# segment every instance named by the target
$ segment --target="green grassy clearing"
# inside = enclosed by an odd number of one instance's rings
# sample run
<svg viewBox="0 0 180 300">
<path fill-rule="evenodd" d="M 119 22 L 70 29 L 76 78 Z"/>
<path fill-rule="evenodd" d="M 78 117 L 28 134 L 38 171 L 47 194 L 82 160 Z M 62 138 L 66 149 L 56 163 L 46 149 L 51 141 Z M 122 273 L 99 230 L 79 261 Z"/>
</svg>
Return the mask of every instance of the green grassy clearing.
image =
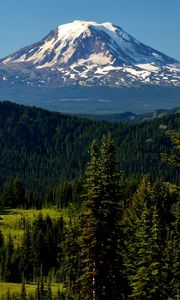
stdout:
<svg viewBox="0 0 180 300">
<path fill-rule="evenodd" d="M 32 223 L 35 218 L 41 213 L 44 217 L 48 215 L 53 219 L 55 220 L 61 217 L 63 217 L 64 220 L 67 225 L 69 221 L 69 214 L 67 209 L 64 209 L 58 210 L 54 208 L 44 208 L 46 209 L 38 210 L 32 209 L 28 210 L 20 209 L 14 209 L 6 210 L 1 213 L 0 220 L 0 229 L 2 232 L 6 240 L 10 233 L 10 235 L 11 235 L 15 245 L 18 245 L 21 241 L 23 235 L 24 229 L 24 217 L 26 220 L 26 222 Z"/>
<path fill-rule="evenodd" d="M 9 289 L 10 294 L 11 293 L 17 293 L 21 292 L 22 283 L 21 285 L 21 283 L 17 284 L 19 283 L 0 282 L 0 297 L 1 297 L 7 293 Z M 56 294 L 58 290 L 63 291 L 63 285 L 61 284 L 51 284 L 52 294 Z M 29 293 L 34 293 L 36 289 L 37 285 L 35 284 L 26 284 L 26 292 Z M 46 285 L 45 283 L 45 287 L 46 289 Z"/>
<path fill-rule="evenodd" d="M 50 208 L 46 209 L 38 210 L 33 209 L 29 210 L 19 209 L 12 209 L 1 212 L 0 217 L 0 228 L 6 241 L 9 235 L 11 235 L 15 246 L 21 243 L 22 238 L 24 231 L 24 226 L 23 221 L 25 217 L 27 222 L 32 223 L 37 216 L 41 213 L 45 218 L 48 214 L 53 220 L 59 219 L 57 218 L 63 217 L 63 218 L 68 226 L 70 217 L 69 216 L 68 210 L 62 209 L 63 210 L 58 210 L 54 208 Z M 0 282 L 0 297 L 4 295 L 9 291 L 11 293 L 17 293 L 21 292 L 22 283 Z M 63 284 L 57 283 L 52 283 L 52 294 L 56 294 L 58 290 L 63 291 Z M 26 284 L 26 289 L 27 293 L 31 293 L 35 292 L 37 285 L 34 283 L 30 284 Z M 46 283 L 45 286 L 46 289 Z"/>
</svg>

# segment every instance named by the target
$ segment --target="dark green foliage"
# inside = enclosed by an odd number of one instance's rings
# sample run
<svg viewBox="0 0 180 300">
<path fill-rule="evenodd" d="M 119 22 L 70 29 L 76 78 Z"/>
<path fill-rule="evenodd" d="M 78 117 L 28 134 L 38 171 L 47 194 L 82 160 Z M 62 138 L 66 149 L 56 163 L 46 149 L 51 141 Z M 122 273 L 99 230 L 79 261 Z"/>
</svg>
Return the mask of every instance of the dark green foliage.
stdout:
<svg viewBox="0 0 180 300">
<path fill-rule="evenodd" d="M 173 217 L 172 228 L 172 234 L 169 242 L 170 242 L 171 247 L 170 251 L 172 252 L 171 255 L 171 259 L 167 261 L 169 262 L 168 267 L 171 271 L 171 275 L 170 285 L 172 288 L 172 295 L 171 295 L 174 299 L 178 299 L 178 298 L 180 294 L 180 200 L 179 198 L 178 202 L 173 205 L 172 210 Z"/>
<path fill-rule="evenodd" d="M 87 170 L 86 193 L 84 197 L 84 205 L 83 226 L 82 235 L 80 240 L 81 252 L 81 265 L 82 277 L 81 281 L 82 291 L 82 299 L 123 299 L 123 289 L 124 279 L 122 275 L 122 259 L 121 254 L 122 246 L 121 241 L 122 239 L 120 226 L 121 218 L 119 199 L 120 195 L 119 178 L 116 172 L 115 150 L 114 145 L 110 136 L 106 137 L 104 136 L 101 141 L 100 155 L 97 151 L 97 147 L 95 141 L 91 147 L 91 159 Z"/>
<path fill-rule="evenodd" d="M 26 200 L 25 195 L 25 189 L 22 182 L 19 178 L 15 177 L 15 179 L 5 183 L 2 194 L 1 195 L 1 200 L 4 208 L 5 207 L 9 207 L 13 208 L 26 206 L 25 205 Z"/>
<path fill-rule="evenodd" d="M 21 246 L 21 255 L 20 264 L 20 268 L 23 278 L 25 278 L 27 282 L 33 280 L 33 255 L 32 240 L 32 236 L 29 228 L 28 227 L 24 233 Z"/>
<path fill-rule="evenodd" d="M 63 219 L 58 219 L 57 223 L 53 223 L 50 217 L 48 215 L 44 220 L 41 215 L 39 215 L 38 219 L 33 223 L 31 236 L 32 240 L 32 256 L 33 274 L 35 278 L 39 278 L 41 271 L 43 275 L 47 276 L 50 270 L 50 269 L 58 267 L 57 266 L 58 246 L 63 238 L 63 228 L 64 226 Z"/>
<path fill-rule="evenodd" d="M 172 235 L 173 233 L 171 224 L 173 217 L 171 207 L 176 207 L 175 211 L 177 212 L 177 197 L 171 195 L 163 183 L 152 184 L 147 177 L 142 180 L 137 192 L 133 197 L 132 202 L 125 212 L 124 216 L 125 250 L 124 255 L 125 273 L 129 282 L 130 289 L 129 293 L 133 299 L 169 299 L 177 299 L 173 297 L 176 295 L 178 290 L 177 285 L 178 280 L 176 276 L 178 267 L 177 267 L 176 271 L 173 271 L 173 261 L 177 263 L 177 258 L 176 254 L 179 253 L 179 245 L 173 246 L 175 239 L 172 240 Z M 176 283 L 173 288 L 172 278 Z M 175 252 L 172 251 L 176 248 Z"/>
<path fill-rule="evenodd" d="M 4 256 L 2 260 L 2 273 L 1 277 L 2 277 L 4 281 L 10 281 L 11 283 L 12 279 L 13 275 L 12 276 L 13 270 L 13 269 L 14 247 L 12 239 L 10 235 L 9 235 L 6 247 L 5 248 L 5 254 L 2 256 Z"/>
<path fill-rule="evenodd" d="M 48 216 L 43 219 L 41 214 L 34 221 L 31 227 L 26 221 L 23 221 L 25 232 L 20 246 L 14 247 L 11 235 L 5 243 L 2 233 L 0 237 L 0 270 L 1 280 L 17 282 L 23 282 L 21 295 L 7 294 L 3 299 L 20 299 L 25 296 L 24 282 L 29 282 L 36 280 L 38 284 L 36 295 L 26 295 L 26 299 L 51 299 L 51 279 L 60 282 L 64 282 L 66 289 L 66 298 L 64 294 L 58 294 L 57 299 L 92 299 L 91 295 L 92 290 L 96 291 L 96 299 L 128 299 L 128 297 L 135 299 L 149 299 L 153 300 L 160 299 L 178 299 L 179 291 L 179 205 L 178 194 L 170 192 L 163 183 L 152 183 L 146 176 L 141 182 L 136 193 L 131 197 L 122 202 L 124 195 L 116 173 L 112 177 L 108 166 L 113 160 L 106 160 L 109 147 L 105 138 L 104 142 L 107 149 L 103 146 L 101 153 L 90 152 L 97 157 L 89 163 L 84 200 L 83 231 L 81 232 L 81 225 L 78 221 L 77 211 L 72 212 L 69 226 L 65 229 L 63 220 L 53 221 Z M 126 205 L 123 219 L 121 218 L 125 201 Z M 48 287 L 45 288 L 45 281 L 49 282 Z M 122 233 L 122 220 L 125 228 Z M 95 143 L 92 148 L 97 152 Z M 92 284 L 96 277 L 96 286 Z M 104 161 L 100 160 L 103 155 Z M 121 201 L 116 202 L 117 198 Z"/>
<path fill-rule="evenodd" d="M 118 123 L 99 122 L 83 119 L 46 111 L 41 109 L 26 107 L 6 102 L 1 102 L 0 105 L 0 175 L 0 186 L 2 187 L 4 183 L 10 181 L 17 176 L 21 178 L 25 185 L 33 189 L 34 199 L 38 202 L 41 192 L 58 183 L 60 179 L 70 179 L 75 178 L 82 174 L 87 161 L 87 157 L 89 146 L 93 138 L 100 139 L 102 135 L 110 131 L 116 143 L 117 149 L 118 168 L 123 171 L 126 175 L 142 173 L 149 173 L 156 177 L 162 177 L 168 180 L 173 180 L 178 182 L 178 173 L 176 169 L 173 170 L 160 160 L 160 153 L 174 151 L 166 131 L 170 129 L 177 130 L 178 124 L 176 114 L 159 118 L 149 122 L 136 125 L 130 125 Z"/>
<path fill-rule="evenodd" d="M 80 233 L 79 222 L 77 222 L 77 223 L 73 225 L 71 224 L 66 232 L 64 240 L 61 246 L 62 255 L 62 259 L 58 261 L 60 265 L 61 263 L 60 276 L 60 281 L 64 282 L 67 289 L 68 290 L 73 294 L 79 293 L 80 289 L 79 279 L 80 273 L 80 247 L 78 241 Z"/>
<path fill-rule="evenodd" d="M 163 153 L 162 158 L 170 164 L 175 166 L 180 167 L 180 155 L 175 155 L 177 156 L 173 155 L 164 154 Z M 175 146 L 177 150 L 180 150 L 180 133 L 178 132 L 172 132 L 170 133 L 170 137 L 172 141 L 172 142 Z"/>
<path fill-rule="evenodd" d="M 78 209 L 78 206 L 81 206 L 82 201 L 82 197 L 81 196 L 83 192 L 83 179 L 79 178 L 80 179 L 68 180 L 63 180 L 58 186 L 51 190 L 52 195 L 53 194 L 51 197 L 51 200 L 53 197 L 54 201 L 53 200 L 52 204 L 56 205 L 61 208 L 66 208 L 71 204 L 75 205 Z M 47 201 L 47 203 L 51 203 L 50 201 Z"/>
<path fill-rule="evenodd" d="M 2 189 L 0 200 L 0 209 L 7 207 L 40 208 L 44 206 L 54 206 L 68 209 L 70 221 L 67 227 L 62 218 L 54 222 L 49 216 L 45 217 L 40 214 L 31 225 L 24 219 L 22 221 L 24 232 L 20 245 L 14 245 L 11 235 L 5 240 L 0 230 L 0 279 L 4 281 L 22 282 L 21 295 L 8 293 L 3 299 L 83 299 L 131 299 L 170 300 L 178 299 L 180 293 L 179 278 L 180 262 L 179 201 L 179 190 L 168 183 L 164 183 L 164 179 L 179 182 L 178 166 L 172 167 L 159 161 L 161 152 L 168 152 L 176 158 L 178 149 L 174 150 L 167 134 L 169 128 L 178 130 L 178 119 L 175 115 L 136 125 L 110 124 L 106 122 L 94 122 L 48 112 L 34 108 L 29 108 L 7 103 L 0 103 L 0 149 L 1 153 L 0 164 L 0 185 Z M 66 295 L 59 292 L 52 296 L 51 285 L 52 281 L 63 282 L 66 289 Z M 98 143 L 93 142 L 90 152 L 90 161 L 86 173 L 85 185 L 83 171 L 88 155 L 88 145 L 95 135 Z M 37 293 L 29 296 L 26 292 L 25 283 L 37 281 Z M 102 137 L 99 152 L 98 142 L 103 133 L 110 131 L 116 143 L 116 151 L 110 134 Z M 152 177 L 144 176 L 139 185 L 139 179 L 143 173 L 149 173 Z M 119 176 L 119 170 L 124 170 L 123 176 Z M 155 182 L 154 177 L 164 177 Z M 116 156 L 119 162 L 116 167 Z M 83 175 L 78 179 L 78 174 Z M 23 178 L 23 183 L 19 178 Z"/>
<path fill-rule="evenodd" d="M 6 244 L 1 237 L 0 260 L 0 278 L 6 281 L 16 282 L 20 282 L 23 280 L 27 282 L 30 282 L 34 280 L 42 279 L 41 286 L 43 285 L 43 276 L 48 276 L 50 272 L 54 271 L 55 274 L 59 267 L 58 259 L 60 259 L 62 255 L 59 251 L 59 246 L 62 242 L 64 238 L 64 222 L 62 218 L 58 220 L 53 222 L 51 218 L 48 215 L 45 219 L 40 214 L 37 219 L 33 222 L 32 226 L 26 226 L 23 237 L 22 242 L 20 246 L 15 248 L 12 239 L 10 235 Z"/>
<path fill-rule="evenodd" d="M 83 205 L 84 209 L 82 220 L 82 225 L 83 227 L 80 241 L 81 253 L 81 268 L 82 272 L 81 285 L 82 285 L 81 292 L 83 299 L 93 299 L 93 293 L 96 292 L 97 287 L 95 285 L 96 283 L 94 278 L 97 276 L 97 269 L 96 269 L 98 245 L 99 241 L 98 242 L 97 237 L 98 229 L 97 231 L 99 211 L 100 202 L 99 179 L 98 159 L 97 146 L 94 140 L 91 146 L 90 153 L 90 162 L 87 169 L 87 182 L 85 187 L 87 192 L 86 193 Z"/>
</svg>

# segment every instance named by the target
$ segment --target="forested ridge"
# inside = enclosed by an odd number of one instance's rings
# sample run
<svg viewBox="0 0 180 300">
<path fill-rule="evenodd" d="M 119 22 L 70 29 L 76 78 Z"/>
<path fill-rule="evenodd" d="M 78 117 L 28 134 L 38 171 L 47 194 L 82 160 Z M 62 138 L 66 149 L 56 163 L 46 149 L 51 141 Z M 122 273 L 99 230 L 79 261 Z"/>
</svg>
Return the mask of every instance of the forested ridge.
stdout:
<svg viewBox="0 0 180 300">
<path fill-rule="evenodd" d="M 41 109 L 28 107 L 7 102 L 0 102 L 0 186 L 2 187 L 5 182 L 17 176 L 21 178 L 26 185 L 34 189 L 39 189 L 43 190 L 48 186 L 56 184 L 61 179 L 73 179 L 83 174 L 88 158 L 88 150 L 90 144 L 95 137 L 99 141 L 103 134 L 111 133 L 114 139 L 117 150 L 118 169 L 124 172 L 126 176 L 133 174 L 147 174 L 151 175 L 155 178 L 162 178 L 173 181 L 177 183 L 178 177 L 177 169 L 173 170 L 160 159 L 161 152 L 175 152 L 167 132 L 170 130 L 175 130 L 179 127 L 178 119 L 180 114 L 174 114 L 143 123 L 132 125 L 121 123 L 113 123 L 92 121 L 58 113 L 49 112 Z"/>
<path fill-rule="evenodd" d="M 179 217 L 180 191 L 178 186 L 179 178 L 179 152 L 180 148 L 179 115 L 175 114 L 152 121 L 135 125 L 90 121 L 33 108 L 2 102 L 0 118 L 1 129 L 1 157 L 0 168 L 1 174 L 0 209 L 0 299 L 9 300 L 13 299 L 32 300 L 73 300 L 124 300 L 128 299 L 141 300 L 178 300 L 180 293 L 179 276 L 180 264 L 180 234 Z M 13 282 L 17 284 L 17 289 L 10 287 Z"/>
</svg>

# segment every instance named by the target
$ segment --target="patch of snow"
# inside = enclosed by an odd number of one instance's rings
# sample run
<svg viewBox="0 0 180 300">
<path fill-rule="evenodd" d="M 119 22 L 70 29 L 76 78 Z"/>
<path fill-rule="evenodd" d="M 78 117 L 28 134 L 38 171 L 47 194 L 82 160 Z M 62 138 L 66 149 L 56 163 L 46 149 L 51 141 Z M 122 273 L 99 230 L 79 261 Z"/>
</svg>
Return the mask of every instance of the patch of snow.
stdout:
<svg viewBox="0 0 180 300">
<path fill-rule="evenodd" d="M 29 54 L 30 53 L 35 49 L 33 48 L 29 50 Z"/>
<path fill-rule="evenodd" d="M 72 41 L 78 37 L 84 32 L 86 31 L 87 34 L 90 34 L 89 28 L 88 30 L 89 25 L 94 25 L 98 24 L 95 22 L 91 22 L 81 21 L 78 20 L 71 23 L 66 24 L 58 26 L 58 39 L 62 41 L 63 39 L 63 41 L 69 39 L 67 40 Z"/>
<path fill-rule="evenodd" d="M 88 59 L 90 61 L 92 61 L 97 64 L 103 65 L 107 64 L 111 62 L 111 57 L 105 56 L 104 57 L 103 53 L 99 53 L 97 54 L 91 54 Z"/>
<path fill-rule="evenodd" d="M 9 57 L 3 61 L 3 64 L 6 64 L 11 61 L 12 57 L 11 56 Z"/>
<path fill-rule="evenodd" d="M 156 72 L 160 70 L 160 68 L 152 64 L 137 64 L 136 66 L 140 68 L 145 70 L 150 71 Z"/>
<path fill-rule="evenodd" d="M 141 76 L 144 80 L 151 75 L 151 72 L 143 72 L 141 75 Z"/>
<path fill-rule="evenodd" d="M 171 71 L 172 72 L 180 72 L 180 63 L 178 67 L 178 64 L 173 64 L 175 65 L 167 65 L 166 68 L 167 69 Z"/>
<path fill-rule="evenodd" d="M 152 52 L 152 56 L 156 58 L 154 59 L 157 59 L 161 61 L 164 61 L 164 58 L 159 54 L 155 52 Z"/>
<path fill-rule="evenodd" d="M 133 75 L 138 76 L 142 75 L 144 72 L 145 71 L 140 71 L 130 67 L 126 67 L 124 70 L 129 73 Z"/>
</svg>

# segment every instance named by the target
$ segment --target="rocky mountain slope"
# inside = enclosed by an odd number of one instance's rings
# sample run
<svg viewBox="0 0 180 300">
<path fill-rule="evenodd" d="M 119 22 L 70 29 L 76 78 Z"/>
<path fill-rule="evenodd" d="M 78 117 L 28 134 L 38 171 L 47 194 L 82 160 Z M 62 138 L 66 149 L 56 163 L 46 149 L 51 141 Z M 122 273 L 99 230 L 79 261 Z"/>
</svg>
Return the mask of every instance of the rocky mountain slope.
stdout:
<svg viewBox="0 0 180 300">
<path fill-rule="evenodd" d="M 77 21 L 72 22 L 72 23 L 61 25 L 50 33 L 39 42 L 24 48 L 0 60 L 0 82 L 5 82 L 9 85 L 19 84 L 23 84 L 34 87 L 57 87 L 77 85 L 84 86 L 98 86 L 125 87 L 145 85 L 170 86 L 180 86 L 180 63 L 176 60 L 154 49 L 145 45 L 134 38 L 119 27 L 110 23 L 105 23 L 99 24 L 95 22 Z"/>
</svg>

